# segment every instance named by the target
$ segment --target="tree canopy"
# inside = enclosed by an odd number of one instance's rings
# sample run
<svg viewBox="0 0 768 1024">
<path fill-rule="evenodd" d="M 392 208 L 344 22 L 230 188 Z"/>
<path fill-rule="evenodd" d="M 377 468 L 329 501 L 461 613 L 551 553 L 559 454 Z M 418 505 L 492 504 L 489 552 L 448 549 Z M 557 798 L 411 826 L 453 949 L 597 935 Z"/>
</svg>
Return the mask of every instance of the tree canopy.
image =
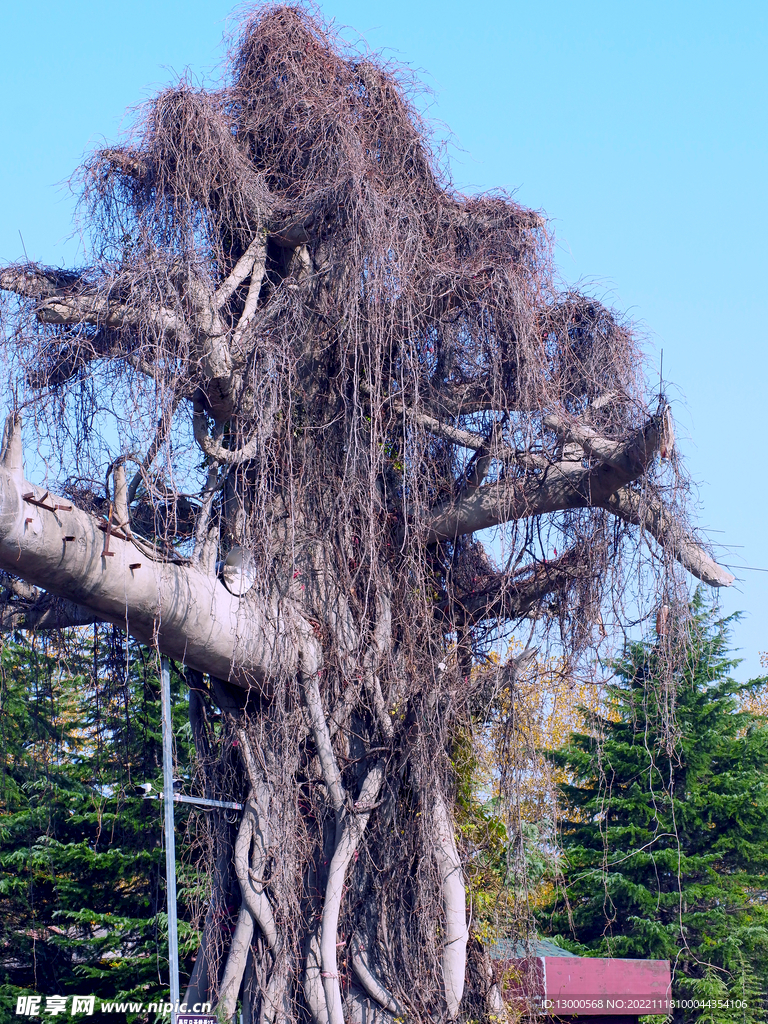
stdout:
<svg viewBox="0 0 768 1024">
<path fill-rule="evenodd" d="M 159 682 L 154 656 L 133 644 L 127 649 L 112 628 L 100 627 L 88 637 L 72 637 L 65 648 L 54 643 L 6 642 L 0 657 L 0 739 L 3 763 L 0 790 L 0 992 L 10 1007 L 0 1007 L 0 1020 L 11 1020 L 18 995 L 24 993 L 94 995 L 101 1000 L 165 1001 L 168 954 L 160 807 L 143 799 L 140 782 L 157 782 L 162 770 Z M 183 767 L 188 761 L 188 747 L 182 727 L 187 710 L 177 702 L 178 755 Z M 184 835 L 184 814 L 177 816 L 180 836 Z M 176 673 L 173 687 L 178 695 L 180 679 Z"/>
<path fill-rule="evenodd" d="M 741 707 L 743 697 L 766 682 L 765 678 L 739 685 L 728 674 L 737 663 L 729 659 L 727 622 L 719 622 L 699 601 L 695 616 L 675 640 L 685 647 L 685 658 L 669 687 L 657 644 L 633 644 L 617 667 L 617 680 L 610 688 L 610 717 L 591 710 L 586 716 L 588 729 L 548 756 L 573 779 L 561 786 L 561 880 L 554 899 L 541 916 L 545 926 L 591 955 L 669 959 L 674 967 L 676 998 L 746 999 L 749 1019 L 763 1019 L 759 997 L 768 983 L 768 909 L 764 903 L 768 876 L 768 787 L 768 730 L 764 720 Z M 699 1013 L 678 1015 L 696 1019 Z"/>
</svg>

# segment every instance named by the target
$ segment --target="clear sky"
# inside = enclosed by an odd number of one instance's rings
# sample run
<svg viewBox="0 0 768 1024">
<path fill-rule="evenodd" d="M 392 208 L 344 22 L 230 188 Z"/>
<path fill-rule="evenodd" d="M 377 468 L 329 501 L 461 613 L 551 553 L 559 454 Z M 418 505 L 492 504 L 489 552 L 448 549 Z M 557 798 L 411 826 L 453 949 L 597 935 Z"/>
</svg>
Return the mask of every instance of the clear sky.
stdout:
<svg viewBox="0 0 768 1024">
<path fill-rule="evenodd" d="M 650 376 L 657 377 L 661 349 L 680 442 L 699 492 L 699 521 L 739 581 L 720 596 L 723 612 L 745 611 L 734 637 L 745 659 L 740 675 L 759 673 L 759 651 L 768 649 L 768 574 L 740 567 L 768 568 L 768 543 L 764 521 L 768 495 L 761 447 L 768 402 L 768 257 L 765 250 L 768 231 L 768 5 L 748 0 L 648 0 L 641 4 L 617 0 L 537 0 L 502 2 L 327 0 L 321 11 L 367 43 L 416 69 L 430 88 L 429 114 L 451 128 L 454 181 L 466 191 L 505 187 L 523 203 L 547 211 L 558 236 L 559 265 L 565 279 L 588 281 L 596 293 L 640 321 L 647 340 Z M 3 58 L 0 64 L 0 262 L 23 257 L 22 242 L 30 259 L 70 266 L 77 259 L 77 241 L 69 239 L 74 201 L 64 183 L 88 150 L 118 137 L 126 111 L 186 69 L 212 76 L 222 56 L 221 35 L 232 25 L 230 4 L 217 0 L 134 0 L 133 4 L 72 0 L 67 5 L 42 0 L 34 5 L 7 5 L 3 17 Z"/>
</svg>

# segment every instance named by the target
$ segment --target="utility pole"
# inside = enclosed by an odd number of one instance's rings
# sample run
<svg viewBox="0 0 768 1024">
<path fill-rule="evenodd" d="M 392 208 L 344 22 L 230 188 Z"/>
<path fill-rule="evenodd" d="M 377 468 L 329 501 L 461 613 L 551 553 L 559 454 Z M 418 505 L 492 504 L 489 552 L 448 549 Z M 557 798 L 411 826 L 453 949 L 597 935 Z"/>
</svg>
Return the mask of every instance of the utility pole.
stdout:
<svg viewBox="0 0 768 1024">
<path fill-rule="evenodd" d="M 167 901 L 170 995 L 172 1005 L 171 1024 L 176 1024 L 176 1011 L 179 1001 L 179 976 L 175 850 L 173 761 L 173 739 L 171 709 L 170 678 L 170 665 L 167 657 L 161 657 L 161 700 L 162 712 L 164 817 L 166 852 Z"/>
<path fill-rule="evenodd" d="M 173 1007 L 170 1024 L 177 1024 L 176 1008 L 180 1001 L 175 848 L 174 802 L 187 803 L 207 809 L 220 808 L 241 811 L 244 805 L 238 802 L 192 797 L 175 793 L 173 773 L 173 739 L 170 685 L 170 664 L 167 658 L 161 657 L 161 693 L 163 760 L 163 791 L 159 795 L 164 801 L 164 822 L 166 854 L 167 900 L 170 998 Z M 145 799 L 157 799 L 150 793 L 151 784 L 144 784 Z"/>
</svg>

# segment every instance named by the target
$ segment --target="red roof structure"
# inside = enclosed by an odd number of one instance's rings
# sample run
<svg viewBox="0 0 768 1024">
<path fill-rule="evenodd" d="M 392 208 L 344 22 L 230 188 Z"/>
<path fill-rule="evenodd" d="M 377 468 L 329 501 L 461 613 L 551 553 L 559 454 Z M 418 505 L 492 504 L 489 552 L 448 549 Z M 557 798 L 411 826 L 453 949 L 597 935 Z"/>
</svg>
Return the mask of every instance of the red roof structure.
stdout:
<svg viewBox="0 0 768 1024">
<path fill-rule="evenodd" d="M 629 1024 L 640 1015 L 668 1015 L 672 1008 L 670 963 L 665 960 L 595 958 L 574 956 L 545 940 L 537 940 L 524 949 L 522 943 L 498 943 L 492 952 L 500 991 L 506 1002 L 525 1002 L 535 1012 L 544 1017 L 572 1020 L 589 1017 L 589 1024 Z"/>
</svg>

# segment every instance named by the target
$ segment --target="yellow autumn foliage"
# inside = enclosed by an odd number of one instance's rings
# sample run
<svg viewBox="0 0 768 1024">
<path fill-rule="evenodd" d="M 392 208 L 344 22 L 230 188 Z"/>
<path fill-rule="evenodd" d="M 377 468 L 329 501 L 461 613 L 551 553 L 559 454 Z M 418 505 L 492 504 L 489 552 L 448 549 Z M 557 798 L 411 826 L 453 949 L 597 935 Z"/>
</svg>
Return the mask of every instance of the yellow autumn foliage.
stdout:
<svg viewBox="0 0 768 1024">
<path fill-rule="evenodd" d="M 588 729 L 584 711 L 614 717 L 601 679 L 576 678 L 562 661 L 532 657 L 512 670 L 523 650 L 513 645 L 504 658 L 495 657 L 476 671 L 487 675 L 490 690 L 496 693 L 488 720 L 470 737 L 464 736 L 456 751 L 462 750 L 455 764 L 465 784 L 460 830 L 469 847 L 478 852 L 468 862 L 468 881 L 472 899 L 475 933 L 487 941 L 510 933 L 550 899 L 553 885 L 551 866 L 556 857 L 557 797 L 559 783 L 567 781 L 566 773 L 547 760 L 546 752 L 564 746 L 572 733 Z"/>
<path fill-rule="evenodd" d="M 484 741 L 489 747 L 488 758 L 497 769 L 496 789 L 525 821 L 537 822 L 543 814 L 556 818 L 555 797 L 558 784 L 567 781 L 565 773 L 547 761 L 545 752 L 563 747 L 572 733 L 588 730 L 584 710 L 610 718 L 615 714 L 608 700 L 604 683 L 598 678 L 575 677 L 562 661 L 534 657 L 516 675 L 512 684 L 501 694 L 496 711 Z M 520 652 L 511 650 L 507 662 Z"/>
</svg>

